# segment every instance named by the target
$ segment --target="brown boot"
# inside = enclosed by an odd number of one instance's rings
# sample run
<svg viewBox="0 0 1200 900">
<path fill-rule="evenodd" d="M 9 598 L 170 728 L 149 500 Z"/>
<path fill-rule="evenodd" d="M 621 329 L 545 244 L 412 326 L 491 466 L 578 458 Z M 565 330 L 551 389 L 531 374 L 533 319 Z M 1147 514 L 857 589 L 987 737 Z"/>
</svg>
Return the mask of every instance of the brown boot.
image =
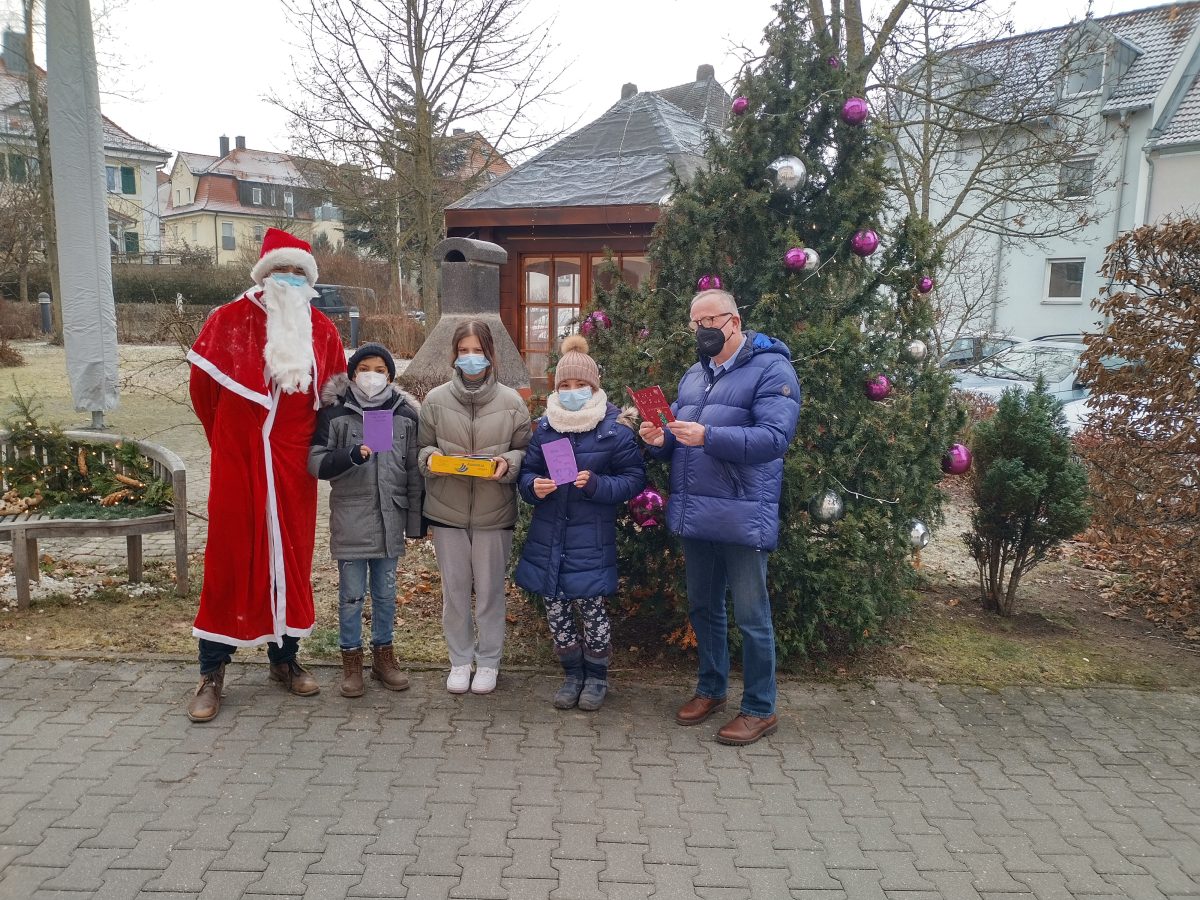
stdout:
<svg viewBox="0 0 1200 900">
<path fill-rule="evenodd" d="M 286 662 L 270 665 L 270 678 L 285 685 L 291 693 L 301 696 L 312 696 L 318 694 L 320 689 L 316 678 L 294 659 Z"/>
<path fill-rule="evenodd" d="M 764 718 L 752 716 L 740 712 L 735 718 L 718 730 L 715 738 L 719 743 L 737 746 L 743 746 L 755 743 L 761 738 L 774 733 L 778 727 L 778 719 L 776 713 Z"/>
<path fill-rule="evenodd" d="M 678 709 L 675 719 L 678 724 L 686 726 L 692 726 L 700 724 L 716 713 L 724 709 L 726 705 L 726 699 L 713 699 L 696 696 L 695 696 Z"/>
<path fill-rule="evenodd" d="M 223 663 L 217 670 L 202 675 L 194 696 L 189 702 L 187 709 L 187 715 L 192 722 L 207 722 L 214 718 L 220 709 L 225 671 L 225 667 Z"/>
<path fill-rule="evenodd" d="M 382 682 L 383 686 L 390 690 L 401 691 L 409 688 L 409 678 L 399 667 L 394 656 L 393 646 L 389 644 L 372 648 L 372 656 L 371 677 Z"/>
<path fill-rule="evenodd" d="M 340 689 L 342 696 L 347 697 L 361 697 L 365 692 L 365 687 L 363 679 L 363 649 L 358 649 L 349 651 L 343 650 L 342 655 L 343 674 Z"/>
</svg>

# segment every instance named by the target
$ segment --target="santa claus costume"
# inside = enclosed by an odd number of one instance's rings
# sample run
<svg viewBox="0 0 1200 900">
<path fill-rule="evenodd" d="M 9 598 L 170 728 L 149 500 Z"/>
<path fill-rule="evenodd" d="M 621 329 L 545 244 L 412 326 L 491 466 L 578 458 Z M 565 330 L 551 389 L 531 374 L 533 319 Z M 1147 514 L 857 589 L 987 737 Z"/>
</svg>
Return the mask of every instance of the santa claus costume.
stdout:
<svg viewBox="0 0 1200 900">
<path fill-rule="evenodd" d="M 202 592 L 193 632 L 201 641 L 201 690 L 219 665 L 220 679 L 233 648 L 269 643 L 272 663 L 293 663 L 298 639 L 311 633 L 314 623 L 311 571 L 316 525 L 317 481 L 307 471 L 308 450 L 319 406 L 320 390 L 332 377 L 346 372 L 345 353 L 336 327 L 324 314 L 310 306 L 318 271 L 309 244 L 273 227 L 266 232 L 259 260 L 250 273 L 257 286 L 212 312 L 187 357 L 191 364 L 190 395 L 211 448 L 209 525 Z M 193 720 L 200 721 L 215 715 L 221 685 L 216 684 L 217 699 Z M 273 664 L 271 676 L 292 686 L 286 670 L 281 677 Z M 303 278 L 275 270 L 298 268 L 304 272 Z"/>
</svg>

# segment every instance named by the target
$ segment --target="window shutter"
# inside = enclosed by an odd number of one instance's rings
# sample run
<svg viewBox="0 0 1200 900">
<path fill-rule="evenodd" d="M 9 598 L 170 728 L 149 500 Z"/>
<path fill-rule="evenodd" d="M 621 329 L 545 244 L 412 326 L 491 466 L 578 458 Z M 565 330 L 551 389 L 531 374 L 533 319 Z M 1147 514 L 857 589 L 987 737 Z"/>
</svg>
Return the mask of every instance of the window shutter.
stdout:
<svg viewBox="0 0 1200 900">
<path fill-rule="evenodd" d="M 135 232 L 125 231 L 124 238 L 125 252 L 129 254 L 137 254 L 140 252 L 139 247 L 139 235 Z"/>
<path fill-rule="evenodd" d="M 129 195 L 136 194 L 136 185 L 135 172 L 132 167 L 121 167 L 121 193 Z"/>
</svg>

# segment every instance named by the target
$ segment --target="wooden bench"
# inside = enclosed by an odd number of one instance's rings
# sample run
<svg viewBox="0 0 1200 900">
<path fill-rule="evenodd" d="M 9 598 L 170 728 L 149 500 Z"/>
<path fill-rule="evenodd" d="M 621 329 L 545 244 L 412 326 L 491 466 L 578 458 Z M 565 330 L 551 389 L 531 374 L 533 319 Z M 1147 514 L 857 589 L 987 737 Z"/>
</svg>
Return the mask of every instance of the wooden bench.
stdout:
<svg viewBox="0 0 1200 900">
<path fill-rule="evenodd" d="M 36 510 L 13 515 L 0 516 L 0 540 L 11 540 L 18 608 L 28 608 L 31 600 L 31 582 L 40 581 L 38 546 L 39 539 L 74 537 L 125 537 L 127 542 L 128 574 L 130 583 L 141 582 L 143 568 L 142 535 L 174 531 L 176 582 L 176 592 L 183 597 L 189 593 L 186 470 L 184 463 L 174 452 L 153 443 L 136 441 L 117 435 L 88 431 L 64 431 L 69 440 L 101 446 L 100 458 L 108 462 L 111 452 L 102 445 L 135 444 L 143 457 L 150 463 L 154 476 L 171 483 L 173 493 L 172 510 L 143 517 L 112 519 L 53 519 Z M 0 431 L 0 476 L 19 452 L 5 433 Z M 6 478 L 0 477 L 0 484 L 5 492 L 10 487 Z M 23 453 L 29 456 L 37 451 L 28 447 Z"/>
</svg>

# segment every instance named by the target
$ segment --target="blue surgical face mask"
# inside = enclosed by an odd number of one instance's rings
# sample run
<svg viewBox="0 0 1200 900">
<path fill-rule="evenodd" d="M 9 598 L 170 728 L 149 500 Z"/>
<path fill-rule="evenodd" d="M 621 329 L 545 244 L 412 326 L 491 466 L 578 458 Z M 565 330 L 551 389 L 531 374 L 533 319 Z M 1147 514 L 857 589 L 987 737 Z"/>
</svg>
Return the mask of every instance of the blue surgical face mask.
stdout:
<svg viewBox="0 0 1200 900">
<path fill-rule="evenodd" d="M 455 366 L 465 374 L 473 376 L 481 374 L 489 367 L 490 363 L 484 355 L 480 354 L 464 354 L 458 356 L 455 362 Z"/>
<path fill-rule="evenodd" d="M 278 282 L 295 287 L 302 287 L 308 284 L 306 276 L 287 273 L 273 273 L 270 277 Z"/>
<path fill-rule="evenodd" d="M 563 407 L 569 411 L 579 411 L 591 398 L 593 393 L 590 385 L 585 387 L 573 390 L 559 390 L 557 394 L 559 402 Z"/>
</svg>

